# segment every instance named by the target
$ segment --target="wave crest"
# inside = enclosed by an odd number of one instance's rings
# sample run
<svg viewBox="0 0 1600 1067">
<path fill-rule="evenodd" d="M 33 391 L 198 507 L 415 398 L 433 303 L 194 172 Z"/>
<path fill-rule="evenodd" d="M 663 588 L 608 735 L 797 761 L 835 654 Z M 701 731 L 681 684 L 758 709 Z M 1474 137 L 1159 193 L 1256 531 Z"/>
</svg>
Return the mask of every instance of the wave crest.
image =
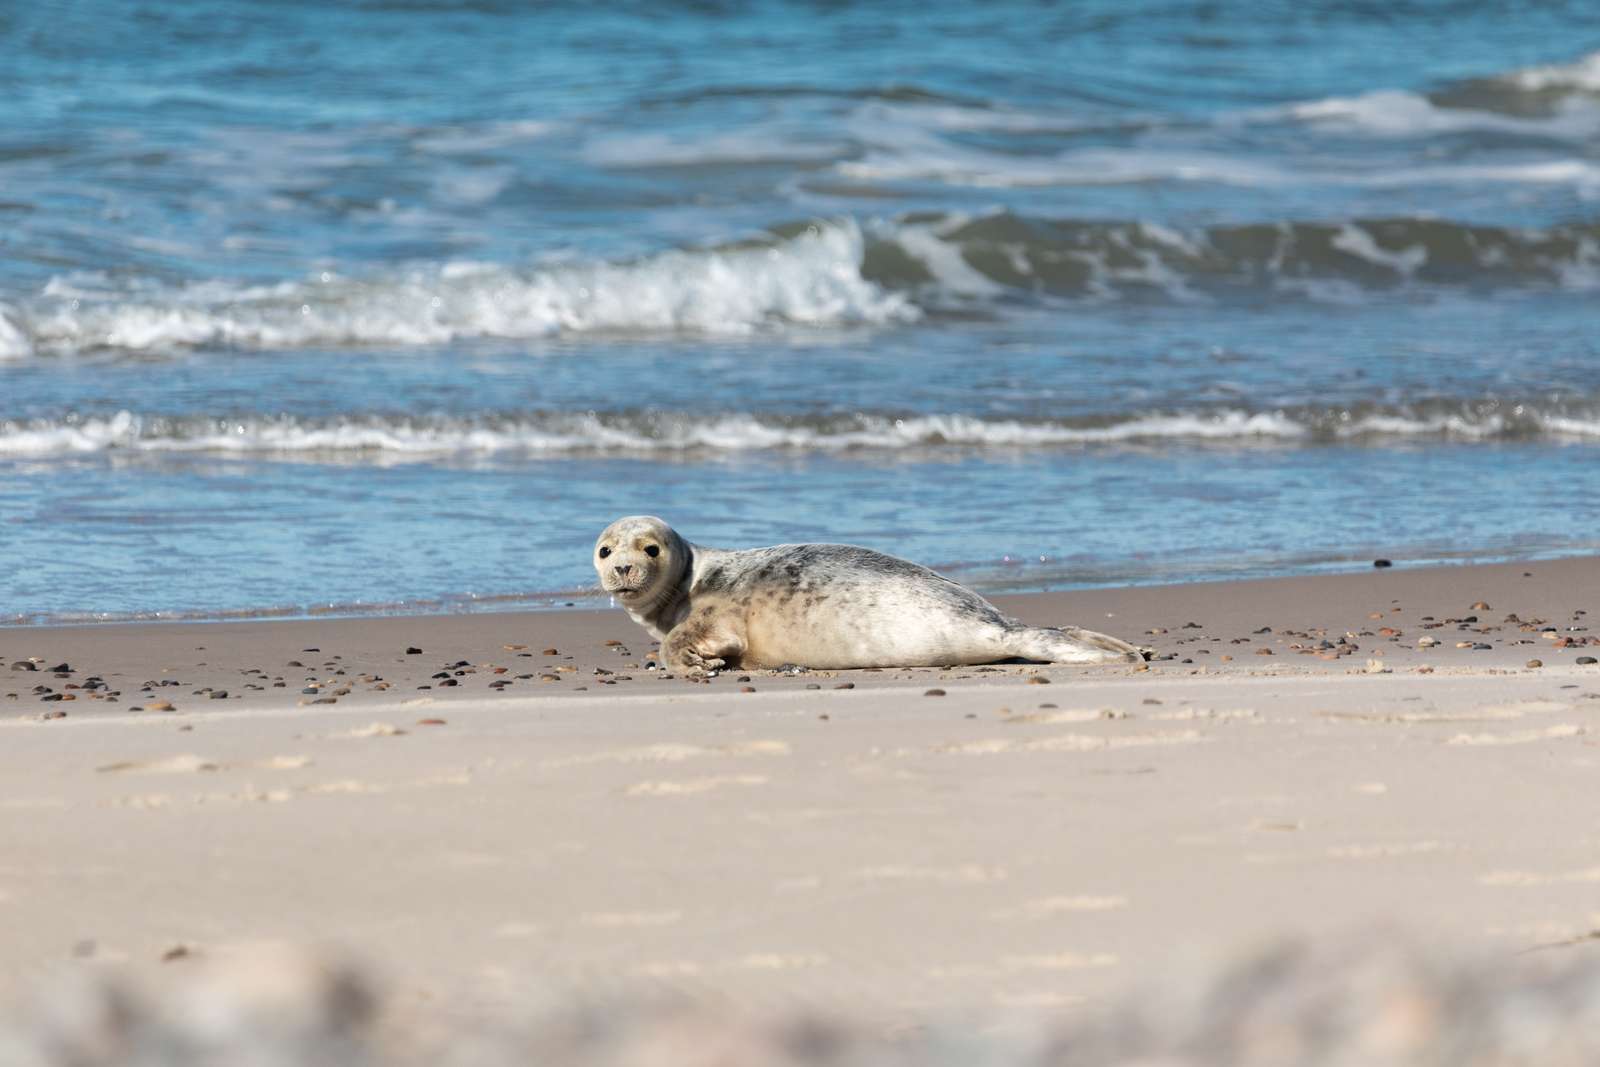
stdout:
<svg viewBox="0 0 1600 1067">
<path fill-rule="evenodd" d="M 706 415 L 663 411 L 588 413 L 541 412 L 472 416 L 405 416 L 376 414 L 320 419 L 291 416 L 169 416 L 131 413 L 0 422 L 0 457 L 46 459 L 105 454 L 203 454 L 263 458 L 340 458 L 357 461 L 400 462 L 457 456 L 654 455 L 780 451 L 808 453 L 899 452 L 940 448 L 1018 450 L 1125 445 L 1387 443 L 1415 438 L 1473 442 L 1536 438 L 1600 441 L 1600 401 L 1541 405 L 1497 401 L 1451 402 L 1392 407 L 1152 412 L 1110 418 L 1042 419 L 982 418 L 968 415 L 867 412 L 814 416 L 731 413 Z"/>
</svg>

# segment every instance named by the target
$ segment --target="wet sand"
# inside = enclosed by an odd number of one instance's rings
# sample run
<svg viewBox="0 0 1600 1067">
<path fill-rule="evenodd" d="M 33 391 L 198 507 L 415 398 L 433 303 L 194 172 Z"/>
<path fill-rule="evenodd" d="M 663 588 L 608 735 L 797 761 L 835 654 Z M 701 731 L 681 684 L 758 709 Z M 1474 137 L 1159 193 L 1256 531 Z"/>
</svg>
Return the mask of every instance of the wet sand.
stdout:
<svg viewBox="0 0 1600 1067">
<path fill-rule="evenodd" d="M 1377 923 L 1480 952 L 1587 951 L 1599 922 L 1594 812 L 1600 804 L 1600 666 L 1580 660 L 1599 656 L 1600 558 L 997 599 L 1027 621 L 1082 624 L 1150 645 L 1158 658 L 1145 668 L 1000 667 L 803 673 L 729 672 L 700 685 L 650 670 L 652 645 L 621 611 L 0 630 L 0 918 L 0 1001 L 87 967 L 159 972 L 260 940 L 339 946 L 388 976 L 386 1012 L 475 1015 L 549 995 L 676 991 L 759 1008 L 835 1007 L 901 1026 L 935 1018 L 1046 1010 L 1090 1013 L 1196 954 L 1226 955 L 1286 935 L 1331 942 Z"/>
</svg>

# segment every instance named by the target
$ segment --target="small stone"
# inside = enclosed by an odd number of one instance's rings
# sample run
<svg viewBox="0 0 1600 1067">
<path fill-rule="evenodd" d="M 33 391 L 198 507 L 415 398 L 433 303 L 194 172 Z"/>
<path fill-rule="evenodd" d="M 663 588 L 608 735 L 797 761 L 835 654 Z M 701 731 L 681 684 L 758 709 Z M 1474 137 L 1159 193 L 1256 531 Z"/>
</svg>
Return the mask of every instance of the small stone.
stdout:
<svg viewBox="0 0 1600 1067">
<path fill-rule="evenodd" d="M 1380 659 L 1369 659 L 1366 664 L 1365 669 L 1365 673 L 1372 674 L 1392 673 L 1391 669 Z"/>
<path fill-rule="evenodd" d="M 314 696 L 320 694 L 320 687 L 314 686 L 302 688 L 301 694 Z"/>
<path fill-rule="evenodd" d="M 1272 649 L 1263 647 L 1255 650 L 1255 655 L 1275 655 Z"/>
<path fill-rule="evenodd" d="M 287 661 L 286 666 L 298 668 L 303 668 L 304 664 L 300 661 L 296 660 Z"/>
<path fill-rule="evenodd" d="M 1576 663 L 1579 665 L 1592 665 L 1597 663 L 1596 657 L 1590 656 L 1581 656 L 1576 659 Z"/>
<path fill-rule="evenodd" d="M 25 660 L 12 662 L 10 669 L 18 671 L 37 671 L 37 666 L 33 662 Z"/>
<path fill-rule="evenodd" d="M 1477 611 L 1483 611 L 1492 610 L 1490 605 L 1486 602 L 1482 601 L 1478 601 L 1473 604 L 1470 610 Z"/>
<path fill-rule="evenodd" d="M 743 683 L 747 683 L 752 681 L 751 676 L 747 675 L 740 675 L 736 680 Z"/>
<path fill-rule="evenodd" d="M 229 695 L 228 691 L 220 689 L 211 691 L 209 698 L 214 700 L 221 699 L 226 699 Z"/>
<path fill-rule="evenodd" d="M 507 651 L 522 651 L 528 647 L 524 644 L 503 644 L 503 649 Z"/>
<path fill-rule="evenodd" d="M 150 711 L 170 712 L 175 710 L 175 706 L 171 702 L 162 700 L 163 701 L 154 701 L 143 705 L 143 710 Z"/>
<path fill-rule="evenodd" d="M 1429 636 L 1424 636 L 1418 639 L 1416 643 L 1418 647 L 1425 648 L 1434 646 L 1439 643 L 1437 639 Z"/>
<path fill-rule="evenodd" d="M 809 683 L 804 687 L 808 690 L 820 690 L 821 686 L 817 683 Z"/>
<path fill-rule="evenodd" d="M 1225 662 L 1230 662 L 1233 660 L 1233 656 L 1226 654 L 1224 654 L 1219 657 L 1220 661 Z"/>
<path fill-rule="evenodd" d="M 605 647 L 619 647 L 624 643 L 619 640 L 612 639 L 604 642 Z"/>
<path fill-rule="evenodd" d="M 191 955 L 191 950 L 186 946 L 180 944 L 172 947 L 165 951 L 161 957 L 161 962 L 173 962 L 186 958 Z"/>
<path fill-rule="evenodd" d="M 752 686 L 746 685 L 740 687 L 740 692 L 745 693 L 755 693 L 757 690 Z"/>
<path fill-rule="evenodd" d="M 1543 668 L 1543 662 L 1539 659 L 1530 659 L 1525 665 L 1527 668 L 1532 669 Z"/>
<path fill-rule="evenodd" d="M 938 688 L 932 688 L 925 691 L 924 696 L 929 697 L 942 697 L 946 695 L 945 690 Z"/>
<path fill-rule="evenodd" d="M 555 682 L 560 680 L 558 675 L 547 673 L 539 675 L 539 680 L 543 682 Z"/>
<path fill-rule="evenodd" d="M 1391 560 L 1383 558 L 1373 560 L 1373 566 L 1376 568 L 1389 568 L 1393 565 Z"/>
<path fill-rule="evenodd" d="M 1036 674 L 1029 676 L 1026 680 L 1026 684 L 1033 685 L 1044 685 L 1051 684 L 1051 680 L 1043 675 Z"/>
<path fill-rule="evenodd" d="M 447 721 L 440 718 L 425 718 L 417 720 L 417 725 L 436 726 L 446 725 Z"/>
<path fill-rule="evenodd" d="M 53 667 L 49 668 L 49 672 L 60 674 L 72 673 L 73 669 L 65 661 Z"/>
<path fill-rule="evenodd" d="M 405 651 L 405 655 L 418 655 L 423 653 L 423 649 L 415 646 L 408 646 Z"/>
<path fill-rule="evenodd" d="M 331 697 L 320 697 L 311 701 L 310 703 L 316 705 L 329 705 L 338 703 L 338 698 L 329 696 Z"/>
<path fill-rule="evenodd" d="M 50 720 L 59 719 L 67 717 L 67 712 L 60 710 L 49 710 L 40 715 L 40 720 Z"/>
<path fill-rule="evenodd" d="M 851 682 L 843 682 L 835 685 L 832 688 L 836 690 L 847 690 L 855 688 L 855 683 Z"/>
<path fill-rule="evenodd" d="M 559 655 L 558 649 L 553 647 L 549 647 L 542 650 L 541 654 L 547 656 Z"/>
</svg>

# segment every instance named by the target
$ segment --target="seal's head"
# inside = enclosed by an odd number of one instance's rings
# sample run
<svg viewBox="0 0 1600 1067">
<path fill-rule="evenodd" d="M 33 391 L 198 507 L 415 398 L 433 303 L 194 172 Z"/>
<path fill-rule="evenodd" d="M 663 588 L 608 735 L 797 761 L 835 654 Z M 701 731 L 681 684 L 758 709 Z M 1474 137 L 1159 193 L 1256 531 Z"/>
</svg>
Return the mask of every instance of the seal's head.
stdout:
<svg viewBox="0 0 1600 1067">
<path fill-rule="evenodd" d="M 684 542 L 666 522 L 653 516 L 630 516 L 615 521 L 604 530 L 596 542 L 593 561 L 603 589 L 630 608 L 641 607 L 654 602 L 681 577 L 685 561 Z"/>
</svg>

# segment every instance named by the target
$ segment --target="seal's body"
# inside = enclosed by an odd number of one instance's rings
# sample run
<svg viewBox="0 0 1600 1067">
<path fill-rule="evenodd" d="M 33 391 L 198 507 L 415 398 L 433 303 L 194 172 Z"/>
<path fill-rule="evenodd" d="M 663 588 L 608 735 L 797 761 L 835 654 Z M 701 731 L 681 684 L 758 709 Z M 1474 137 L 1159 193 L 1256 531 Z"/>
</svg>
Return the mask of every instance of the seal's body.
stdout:
<svg viewBox="0 0 1600 1067">
<path fill-rule="evenodd" d="M 922 566 L 866 548 L 831 544 L 793 544 L 739 551 L 712 549 L 688 543 L 661 519 L 638 515 L 613 522 L 597 540 L 594 561 L 604 589 L 618 599 L 634 619 L 661 641 L 665 666 L 692 676 L 733 664 L 746 668 L 771 668 L 792 664 L 820 669 L 977 664 L 1013 658 L 1062 663 L 1139 663 L 1142 651 L 1113 637 L 1075 628 L 1045 628 L 1019 624 L 971 591 Z"/>
</svg>

